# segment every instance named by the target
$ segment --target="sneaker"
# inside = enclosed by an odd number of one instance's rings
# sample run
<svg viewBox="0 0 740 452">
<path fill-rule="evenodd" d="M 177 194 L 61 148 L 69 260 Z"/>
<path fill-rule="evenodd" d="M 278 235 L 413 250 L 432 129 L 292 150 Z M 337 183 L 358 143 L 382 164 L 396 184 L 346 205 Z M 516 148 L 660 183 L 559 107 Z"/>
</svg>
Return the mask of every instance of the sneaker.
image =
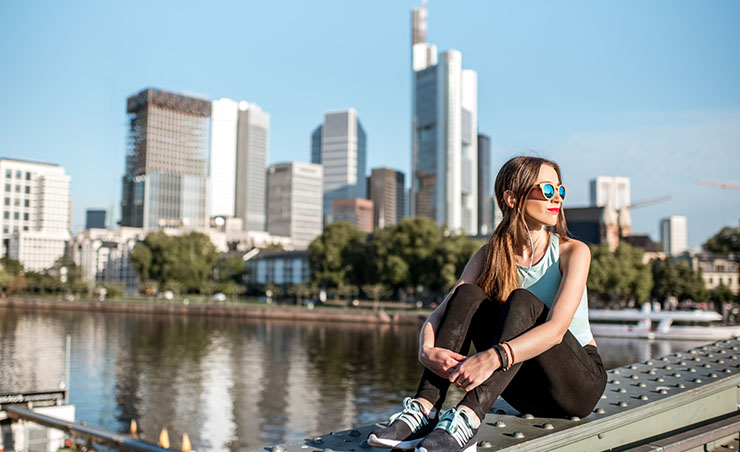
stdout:
<svg viewBox="0 0 740 452">
<path fill-rule="evenodd" d="M 437 417 L 430 418 L 425 411 L 424 407 L 418 400 L 407 397 L 403 402 L 404 407 L 402 411 L 391 416 L 388 426 L 382 429 L 376 430 L 369 435 L 367 441 L 368 445 L 376 447 L 404 449 L 412 449 L 428 434 L 433 430 L 437 422 Z"/>
<path fill-rule="evenodd" d="M 419 452 L 476 452 L 476 448 L 478 428 L 472 426 L 473 423 L 468 414 L 465 410 L 453 407 L 440 414 L 439 422 L 435 429 L 420 442 L 414 451 Z"/>
</svg>

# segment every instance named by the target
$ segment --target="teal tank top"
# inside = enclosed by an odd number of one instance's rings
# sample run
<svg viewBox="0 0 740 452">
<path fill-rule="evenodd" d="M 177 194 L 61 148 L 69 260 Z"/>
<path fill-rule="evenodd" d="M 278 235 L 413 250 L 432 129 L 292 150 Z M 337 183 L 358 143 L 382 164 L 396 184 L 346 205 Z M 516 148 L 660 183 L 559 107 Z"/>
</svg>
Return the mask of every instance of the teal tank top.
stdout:
<svg viewBox="0 0 740 452">
<path fill-rule="evenodd" d="M 517 264 L 519 287 L 528 290 L 540 299 L 547 307 L 551 308 L 560 285 L 562 277 L 559 266 L 559 235 L 550 232 L 550 243 L 546 252 L 542 259 L 530 268 Z M 593 339 L 588 318 L 587 290 L 585 287 L 579 305 L 569 326 L 569 330 L 583 347 Z"/>
</svg>

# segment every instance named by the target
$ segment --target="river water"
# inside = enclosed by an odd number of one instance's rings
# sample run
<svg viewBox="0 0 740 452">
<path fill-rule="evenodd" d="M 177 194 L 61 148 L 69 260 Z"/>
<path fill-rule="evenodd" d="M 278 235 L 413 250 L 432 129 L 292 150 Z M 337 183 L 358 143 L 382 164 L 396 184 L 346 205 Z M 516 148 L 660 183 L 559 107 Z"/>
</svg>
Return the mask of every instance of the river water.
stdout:
<svg viewBox="0 0 740 452">
<path fill-rule="evenodd" d="M 406 326 L 320 323 L 156 315 L 37 311 L 0 308 L 0 392 L 47 390 L 59 387 L 65 376 L 65 335 L 72 336 L 70 400 L 76 407 L 76 419 L 114 431 L 127 432 L 132 418 L 138 422 L 141 438 L 155 442 L 162 428 L 168 429 L 173 447 L 179 447 L 182 433 L 187 433 L 196 451 L 242 451 L 381 421 L 397 410 L 403 397 L 414 393 L 422 368 L 417 362 L 418 328 Z M 596 338 L 607 369 L 699 346 L 702 342 L 629 340 Z M 447 403 L 454 403 L 462 394 L 452 394 Z"/>
</svg>

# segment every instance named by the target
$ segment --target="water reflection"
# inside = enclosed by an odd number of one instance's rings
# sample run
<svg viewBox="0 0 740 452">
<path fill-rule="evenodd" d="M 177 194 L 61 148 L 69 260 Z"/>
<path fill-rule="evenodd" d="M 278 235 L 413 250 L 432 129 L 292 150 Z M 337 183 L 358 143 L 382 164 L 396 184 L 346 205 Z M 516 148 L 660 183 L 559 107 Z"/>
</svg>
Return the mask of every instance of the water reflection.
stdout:
<svg viewBox="0 0 740 452">
<path fill-rule="evenodd" d="M 313 435 L 379 421 L 397 410 L 401 398 L 415 391 L 421 369 L 416 360 L 419 329 L 410 327 L 271 321 L 250 321 L 241 319 L 10 310 L 0 309 L 0 391 L 55 388 L 63 378 L 64 336 L 72 335 L 71 402 L 77 406 L 77 419 L 119 432 L 127 432 L 131 418 L 138 421 L 142 438 L 155 442 L 161 428 L 168 428 L 174 448 L 179 446 L 182 433 L 188 433 L 196 451 L 244 451 L 270 443 L 292 441 Z M 607 367 L 615 367 L 701 345 L 697 343 L 606 339 L 597 340 Z M 450 404 L 460 397 L 450 396 Z"/>
</svg>

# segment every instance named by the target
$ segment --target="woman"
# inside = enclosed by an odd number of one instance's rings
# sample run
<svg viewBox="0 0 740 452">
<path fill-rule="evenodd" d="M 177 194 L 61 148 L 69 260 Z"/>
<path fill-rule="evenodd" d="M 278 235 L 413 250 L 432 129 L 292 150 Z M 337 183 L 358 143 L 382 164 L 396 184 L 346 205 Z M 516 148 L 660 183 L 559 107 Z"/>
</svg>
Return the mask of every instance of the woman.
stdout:
<svg viewBox="0 0 740 452">
<path fill-rule="evenodd" d="M 568 238 L 562 206 L 566 193 L 557 163 L 540 158 L 520 156 L 511 159 L 500 169 L 495 182 L 495 193 L 503 218 L 486 245 L 476 252 L 467 264 L 460 279 L 437 309 L 428 317 L 421 330 L 419 360 L 425 368 L 416 396 L 405 400 L 403 410 L 392 417 L 388 426 L 369 434 L 368 443 L 376 447 L 415 448 L 417 452 L 475 451 L 478 427 L 499 395 L 520 412 L 549 417 L 588 415 L 599 400 L 606 383 L 606 375 L 589 326 L 586 286 L 591 253 L 584 243 Z M 466 391 L 464 398 L 456 407 L 440 412 L 450 383 Z M 476 353 L 467 357 L 471 343 L 475 345 Z"/>
</svg>

